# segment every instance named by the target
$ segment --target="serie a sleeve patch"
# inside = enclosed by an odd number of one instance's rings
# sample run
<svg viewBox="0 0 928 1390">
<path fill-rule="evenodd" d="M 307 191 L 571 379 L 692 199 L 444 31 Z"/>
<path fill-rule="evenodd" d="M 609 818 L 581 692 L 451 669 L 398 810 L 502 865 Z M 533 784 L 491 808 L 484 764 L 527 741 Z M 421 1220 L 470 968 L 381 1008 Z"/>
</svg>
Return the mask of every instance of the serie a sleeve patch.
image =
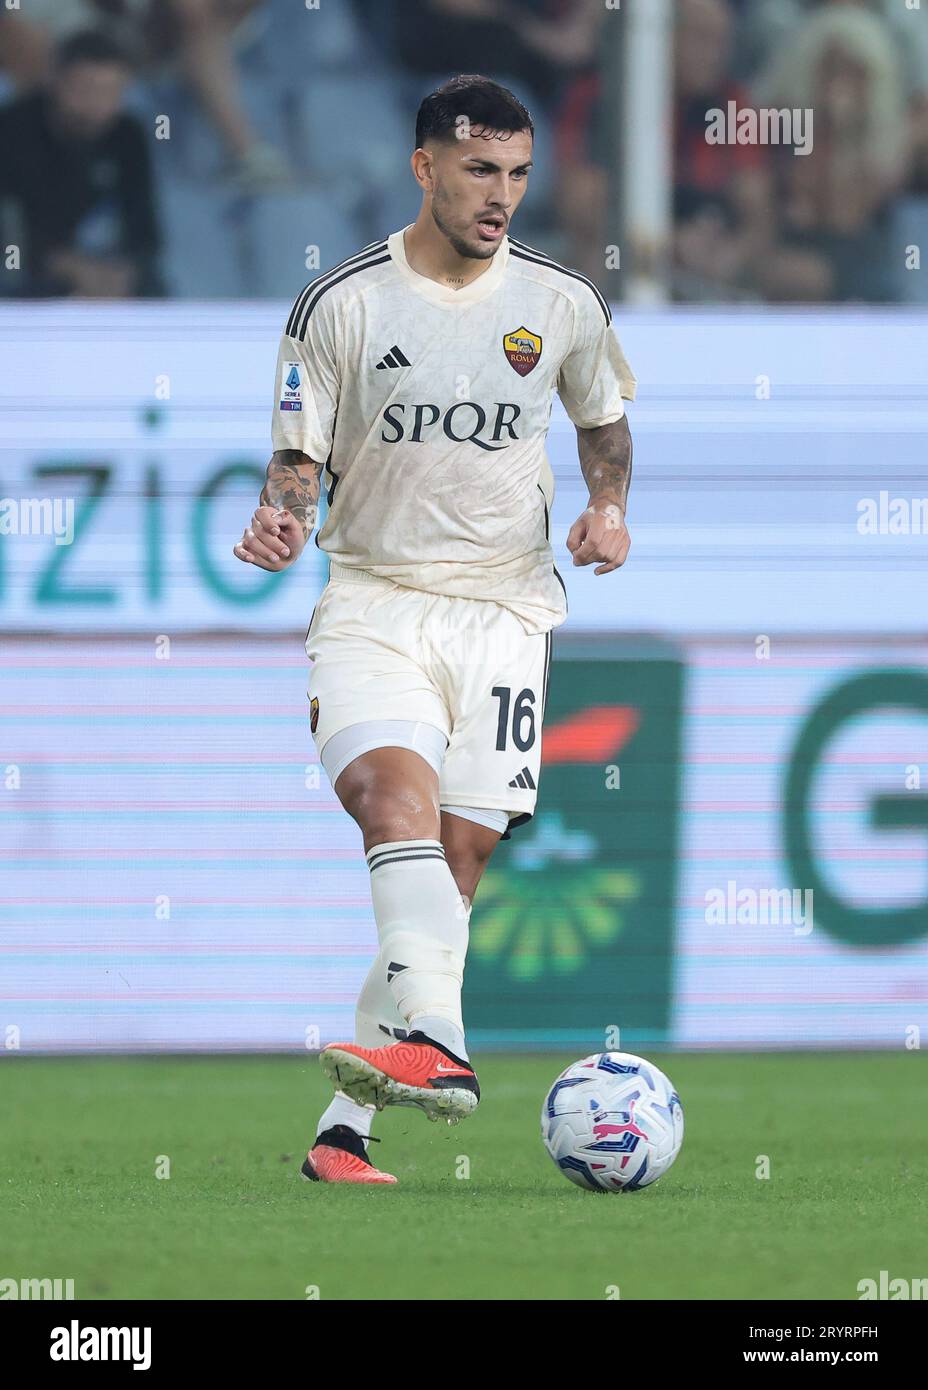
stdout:
<svg viewBox="0 0 928 1390">
<path fill-rule="evenodd" d="M 280 410 L 297 412 L 302 411 L 302 398 L 301 394 L 302 382 L 301 376 L 302 364 L 296 361 L 283 361 L 281 365 L 281 377 L 279 406 Z"/>
</svg>

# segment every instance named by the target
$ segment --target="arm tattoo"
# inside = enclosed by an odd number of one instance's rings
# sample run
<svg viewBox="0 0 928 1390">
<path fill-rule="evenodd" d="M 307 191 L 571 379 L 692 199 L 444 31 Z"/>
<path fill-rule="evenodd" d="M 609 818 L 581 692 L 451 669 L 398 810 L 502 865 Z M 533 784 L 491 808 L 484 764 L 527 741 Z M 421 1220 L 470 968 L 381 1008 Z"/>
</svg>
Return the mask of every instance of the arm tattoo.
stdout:
<svg viewBox="0 0 928 1390">
<path fill-rule="evenodd" d="M 298 450 L 289 449 L 275 452 L 267 467 L 267 480 L 261 493 L 260 504 L 273 506 L 279 510 L 287 509 L 296 518 L 308 540 L 316 523 L 321 485 L 320 481 L 323 464 L 315 462 Z"/>
<path fill-rule="evenodd" d="M 624 416 L 617 421 L 597 428 L 577 428 L 579 458 L 583 476 L 589 488 L 591 502 L 613 503 L 625 510 L 632 471 L 632 442 L 627 418 Z"/>
</svg>

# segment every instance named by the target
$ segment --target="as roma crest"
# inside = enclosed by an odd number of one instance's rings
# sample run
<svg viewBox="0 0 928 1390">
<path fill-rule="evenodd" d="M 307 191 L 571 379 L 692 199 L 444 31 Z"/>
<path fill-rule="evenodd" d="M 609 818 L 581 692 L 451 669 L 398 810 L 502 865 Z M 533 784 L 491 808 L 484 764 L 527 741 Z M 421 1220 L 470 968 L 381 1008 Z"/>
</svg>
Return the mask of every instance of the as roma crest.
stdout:
<svg viewBox="0 0 928 1390">
<path fill-rule="evenodd" d="M 534 369 L 540 357 L 542 348 L 542 340 L 540 336 L 530 331 L 523 326 L 505 335 L 503 339 L 503 350 L 510 364 L 519 375 L 524 377 Z"/>
<path fill-rule="evenodd" d="M 312 697 L 310 703 L 310 724 L 311 732 L 315 733 L 317 728 L 319 715 L 319 702 L 317 697 Z"/>
</svg>

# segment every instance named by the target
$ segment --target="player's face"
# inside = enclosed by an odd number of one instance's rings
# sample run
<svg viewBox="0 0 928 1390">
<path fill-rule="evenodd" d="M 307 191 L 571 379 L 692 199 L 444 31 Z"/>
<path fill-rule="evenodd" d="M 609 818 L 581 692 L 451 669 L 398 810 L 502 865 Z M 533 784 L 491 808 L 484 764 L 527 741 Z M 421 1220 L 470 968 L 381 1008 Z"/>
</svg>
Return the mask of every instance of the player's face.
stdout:
<svg viewBox="0 0 928 1390">
<path fill-rule="evenodd" d="M 523 198 L 532 161 L 532 135 L 527 131 L 492 136 L 479 132 L 466 138 L 436 145 L 433 152 L 431 208 L 433 220 L 460 256 L 487 260 L 494 255 L 507 231 L 511 218 Z"/>
</svg>

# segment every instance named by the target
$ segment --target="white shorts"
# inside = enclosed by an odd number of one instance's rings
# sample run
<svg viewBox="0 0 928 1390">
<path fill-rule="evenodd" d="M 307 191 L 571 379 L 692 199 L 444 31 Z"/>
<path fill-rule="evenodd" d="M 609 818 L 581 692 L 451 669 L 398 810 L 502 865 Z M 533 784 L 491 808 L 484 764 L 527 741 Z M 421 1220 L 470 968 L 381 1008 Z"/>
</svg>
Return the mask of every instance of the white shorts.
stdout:
<svg viewBox="0 0 928 1390">
<path fill-rule="evenodd" d="M 308 687 L 311 729 L 320 755 L 330 737 L 353 725 L 374 720 L 418 721 L 441 730 L 449 742 L 440 774 L 440 798 L 443 805 L 496 808 L 508 812 L 511 825 L 529 818 L 534 810 L 540 773 L 541 731 L 550 662 L 551 633 L 526 634 L 515 615 L 495 602 L 436 595 L 401 586 L 359 570 L 346 579 L 344 569 L 336 565 L 314 611 L 304 646 L 313 664 Z"/>
</svg>

